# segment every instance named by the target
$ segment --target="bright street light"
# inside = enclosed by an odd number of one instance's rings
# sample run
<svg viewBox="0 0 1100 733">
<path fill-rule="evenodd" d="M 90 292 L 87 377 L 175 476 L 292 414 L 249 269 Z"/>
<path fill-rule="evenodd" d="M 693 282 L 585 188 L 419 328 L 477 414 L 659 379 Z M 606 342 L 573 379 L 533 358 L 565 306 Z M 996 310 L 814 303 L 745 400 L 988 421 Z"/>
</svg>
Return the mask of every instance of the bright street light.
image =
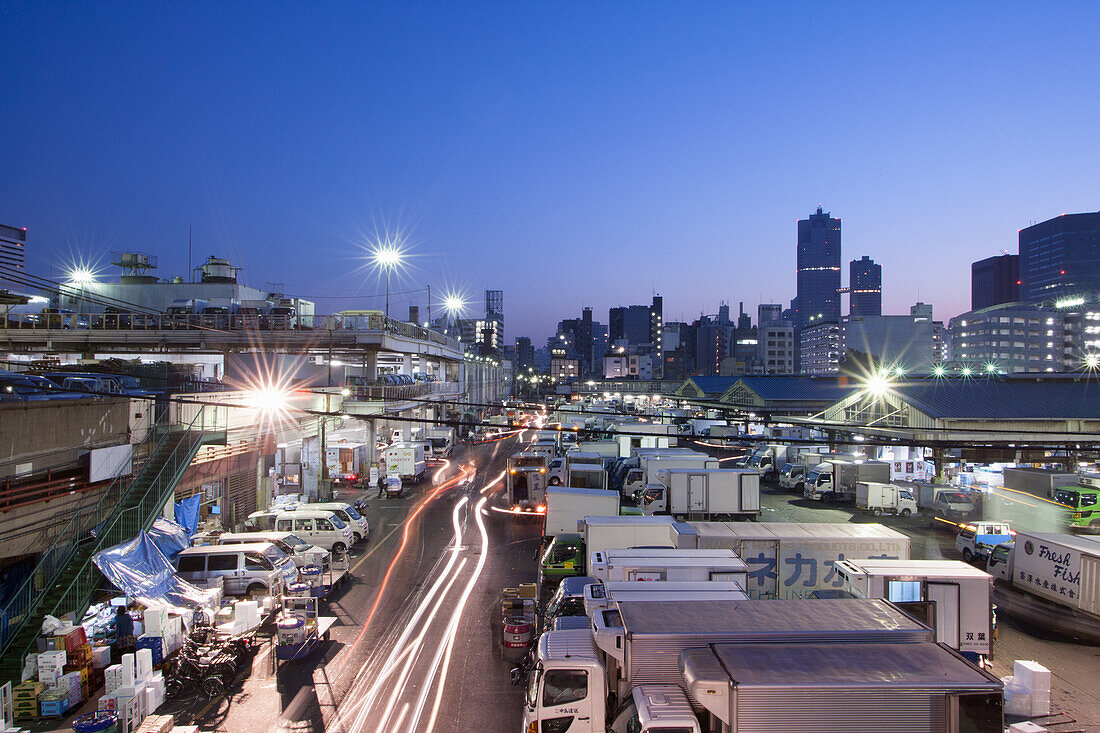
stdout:
<svg viewBox="0 0 1100 733">
<path fill-rule="evenodd" d="M 68 278 L 70 283 L 82 285 L 89 284 L 95 282 L 94 272 L 86 268 L 78 268 L 68 272 Z"/>
<path fill-rule="evenodd" d="M 385 316 L 389 319 L 390 278 L 391 272 L 402 264 L 404 259 L 404 251 L 400 246 L 392 242 L 379 243 L 371 252 L 371 258 L 374 265 L 385 271 L 386 279 L 386 297 Z"/>
<path fill-rule="evenodd" d="M 1100 354 L 1094 353 L 1088 353 L 1085 358 L 1085 367 L 1091 370 L 1094 370 L 1100 367 Z"/>
<path fill-rule="evenodd" d="M 945 376 L 946 370 L 942 365 L 938 365 L 934 367 L 933 374 L 937 377 L 941 377 Z"/>
</svg>

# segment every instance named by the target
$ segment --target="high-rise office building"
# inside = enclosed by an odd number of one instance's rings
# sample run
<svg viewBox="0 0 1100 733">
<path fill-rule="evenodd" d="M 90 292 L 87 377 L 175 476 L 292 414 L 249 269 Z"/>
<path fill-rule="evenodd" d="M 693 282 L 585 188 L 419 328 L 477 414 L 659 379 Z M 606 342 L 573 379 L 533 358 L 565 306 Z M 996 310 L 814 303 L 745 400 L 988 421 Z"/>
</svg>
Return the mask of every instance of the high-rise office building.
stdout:
<svg viewBox="0 0 1100 733">
<path fill-rule="evenodd" d="M 820 207 L 807 219 L 798 221 L 796 297 L 792 303 L 796 318 L 796 325 L 802 327 L 817 322 L 829 321 L 840 322 L 841 258 L 841 220 L 832 217 Z"/>
<path fill-rule="evenodd" d="M 650 342 L 651 307 L 642 305 L 634 305 L 611 308 L 609 312 L 609 342 L 613 344 L 624 339 L 632 345 L 649 344 Z"/>
<path fill-rule="evenodd" d="M 849 286 L 849 312 L 851 316 L 873 316 L 882 315 L 882 267 L 866 255 L 859 260 L 850 261 Z"/>
<path fill-rule="evenodd" d="M 1085 295 L 1100 292 L 1100 212 L 1063 215 L 1019 230 L 1019 300 L 1029 302 L 1041 301 L 1071 295 Z"/>
<path fill-rule="evenodd" d="M 656 378 L 662 378 L 663 354 L 662 334 L 664 325 L 663 320 L 663 296 L 655 295 L 652 299 L 649 316 L 650 320 L 649 333 L 649 341 L 652 345 L 654 350 L 654 357 L 652 361 L 654 366 L 653 373 Z"/>
<path fill-rule="evenodd" d="M 1019 298 L 1019 255 L 1005 254 L 988 258 L 972 263 L 972 311 L 1003 303 L 1016 302 Z"/>
<path fill-rule="evenodd" d="M 15 285 L 19 284 L 12 279 L 12 275 L 18 276 L 14 271 L 21 273 L 25 270 L 25 258 L 26 228 L 17 228 L 4 225 L 0 225 L 0 284 Z"/>
<path fill-rule="evenodd" d="M 782 321 L 782 304 L 758 304 L 758 326 L 762 326 Z"/>
<path fill-rule="evenodd" d="M 532 342 L 530 338 L 525 336 L 521 336 L 515 338 L 515 372 L 518 373 L 521 371 L 534 366 L 535 362 L 534 350 Z"/>
</svg>

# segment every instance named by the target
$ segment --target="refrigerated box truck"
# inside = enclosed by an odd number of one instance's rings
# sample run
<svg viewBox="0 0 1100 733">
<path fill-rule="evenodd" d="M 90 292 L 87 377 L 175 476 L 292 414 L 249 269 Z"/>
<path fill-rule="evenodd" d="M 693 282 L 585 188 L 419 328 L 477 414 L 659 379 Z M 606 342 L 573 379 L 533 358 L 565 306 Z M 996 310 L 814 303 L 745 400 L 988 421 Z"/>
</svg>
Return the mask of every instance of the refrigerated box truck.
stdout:
<svg viewBox="0 0 1100 733">
<path fill-rule="evenodd" d="M 616 581 L 646 582 L 651 581 L 714 581 L 733 582 L 744 588 L 747 578 L 747 565 L 730 550 L 662 549 L 636 548 L 612 548 L 591 552 L 589 561 L 588 574 L 603 582 Z"/>
<path fill-rule="evenodd" d="M 427 467 L 424 444 L 419 443 L 395 443 L 385 450 L 386 476 L 397 476 L 404 480 L 419 481 L 423 478 Z"/>
<path fill-rule="evenodd" d="M 636 497 L 635 495 L 657 480 L 656 475 L 659 470 L 670 469 L 717 469 L 722 467 L 717 458 L 700 452 L 685 451 L 677 454 L 661 453 L 646 453 L 638 455 L 638 467 L 628 470 L 621 486 L 621 491 L 624 497 Z"/>
<path fill-rule="evenodd" d="M 866 482 L 857 483 L 855 506 L 859 509 L 872 512 L 877 516 L 883 514 L 894 514 L 906 517 L 919 513 L 915 497 L 909 489 L 888 483 Z"/>
<path fill-rule="evenodd" d="M 823 523 L 697 522 L 691 522 L 687 528 L 677 528 L 676 538 L 677 546 L 731 549 L 749 565 L 746 591 L 754 598 L 804 598 L 819 590 L 843 589 L 844 582 L 836 571 L 836 561 L 847 559 L 910 559 L 910 540 L 907 535 L 879 524 Z"/>
<path fill-rule="evenodd" d="M 1017 530 L 1014 542 L 999 545 L 991 550 L 986 569 L 996 580 L 994 600 L 998 607 L 1007 613 L 1060 634 L 1091 643 L 1100 643 L 1100 540 L 1082 536 Z"/>
<path fill-rule="evenodd" d="M 898 604 L 932 604 L 931 613 L 937 640 L 977 661 L 977 656 L 987 656 L 991 653 L 993 636 L 993 577 L 988 573 L 958 560 L 918 560 L 847 559 L 836 562 L 837 571 L 844 582 L 844 590 L 858 598 L 882 598 Z"/>
<path fill-rule="evenodd" d="M 653 601 L 686 602 L 709 600 L 729 601 L 750 599 L 738 582 L 715 580 L 704 581 L 653 581 L 642 583 L 635 581 L 614 581 L 590 583 L 584 587 L 583 592 L 585 615 L 591 618 L 595 612 L 609 608 L 619 601 L 637 601 L 644 600 Z"/>
<path fill-rule="evenodd" d="M 736 517 L 755 518 L 760 515 L 760 476 L 754 469 L 716 469 L 661 469 L 656 472 L 656 482 L 647 486 L 640 496 L 640 504 L 647 514 L 669 514 L 677 518 L 718 519 L 732 520 Z"/>
<path fill-rule="evenodd" d="M 586 516 L 619 516 L 620 497 L 615 491 L 568 487 L 550 487 L 546 492 L 546 520 L 543 534 L 548 537 L 568 533 L 577 533 Z"/>
<path fill-rule="evenodd" d="M 1006 488 L 1030 494 L 1039 498 L 1052 499 L 1056 489 L 1068 486 L 1075 486 L 1078 482 L 1078 477 L 1076 473 L 1029 467 L 1005 467 L 1003 471 L 1003 483 Z"/>
</svg>

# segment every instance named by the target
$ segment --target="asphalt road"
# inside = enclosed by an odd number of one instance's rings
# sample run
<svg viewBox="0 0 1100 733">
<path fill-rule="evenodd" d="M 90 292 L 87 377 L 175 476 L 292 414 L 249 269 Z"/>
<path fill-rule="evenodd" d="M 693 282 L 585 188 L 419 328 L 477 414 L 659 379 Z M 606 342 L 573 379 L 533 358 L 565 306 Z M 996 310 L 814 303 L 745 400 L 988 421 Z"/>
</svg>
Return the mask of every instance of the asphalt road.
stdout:
<svg viewBox="0 0 1100 733">
<path fill-rule="evenodd" d="M 348 731 L 508 730 L 518 726 L 522 692 L 508 683 L 511 664 L 499 657 L 489 621 L 502 587 L 535 581 L 534 555 L 541 532 L 534 524 L 515 523 L 511 517 L 490 510 L 504 470 L 505 458 L 516 449 L 516 437 L 457 449 L 450 462 L 404 499 L 377 499 L 374 492 L 366 492 L 371 538 L 353 550 L 351 575 L 321 611 L 337 618 L 330 641 L 308 659 L 282 664 L 275 674 L 269 644 L 260 649 L 250 671 L 228 697 L 213 704 L 194 703 L 179 717 L 207 728 L 234 731 Z"/>
<path fill-rule="evenodd" d="M 517 448 L 516 437 L 457 450 L 450 465 L 410 496 L 400 500 L 377 500 L 368 494 L 371 539 L 354 550 L 351 579 L 332 597 L 327 613 L 338 618 L 330 643 L 312 658 L 289 664 L 273 675 L 269 648 L 261 649 L 251 671 L 227 698 L 212 705 L 191 705 L 192 719 L 206 728 L 234 731 L 505 731 L 518 729 L 523 693 L 509 684 L 510 663 L 500 658 L 491 623 L 501 588 L 534 581 L 539 528 L 489 510 L 508 456 Z M 1013 659 L 1035 659 L 1053 671 L 1053 707 L 1078 721 L 1075 729 L 1100 731 L 1100 686 L 1094 682 L 1100 665 L 1100 649 L 1046 638 L 1040 629 L 1023 628 L 1002 617 L 993 671 L 1000 676 L 1011 674 Z M 875 517 L 844 507 L 827 507 L 766 485 L 762 491 L 763 522 L 881 522 L 911 536 L 911 556 L 920 559 L 961 559 L 954 547 L 954 534 L 926 518 Z M 462 471 L 473 478 L 469 487 L 451 480 Z"/>
</svg>

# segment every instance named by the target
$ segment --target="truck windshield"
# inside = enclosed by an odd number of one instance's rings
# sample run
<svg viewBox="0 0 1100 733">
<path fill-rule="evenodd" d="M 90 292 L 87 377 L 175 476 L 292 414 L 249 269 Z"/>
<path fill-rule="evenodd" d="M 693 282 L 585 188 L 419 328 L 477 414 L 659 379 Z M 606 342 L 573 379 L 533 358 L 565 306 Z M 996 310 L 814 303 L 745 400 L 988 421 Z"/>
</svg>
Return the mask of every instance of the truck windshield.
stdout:
<svg viewBox="0 0 1100 733">
<path fill-rule="evenodd" d="M 785 464 L 781 470 L 780 475 L 782 477 L 787 477 L 791 476 L 793 465 L 788 463 L 789 464 Z"/>
<path fill-rule="evenodd" d="M 337 529 L 345 529 L 346 525 L 337 514 L 332 514 L 327 518 L 335 525 Z"/>
<path fill-rule="evenodd" d="M 1081 495 L 1076 491 L 1061 489 L 1055 491 L 1054 497 L 1056 502 L 1076 509 Z"/>
<path fill-rule="evenodd" d="M 754 455 L 749 460 L 747 465 L 751 468 L 757 468 L 761 466 L 762 456 L 758 456 Z"/>
</svg>

